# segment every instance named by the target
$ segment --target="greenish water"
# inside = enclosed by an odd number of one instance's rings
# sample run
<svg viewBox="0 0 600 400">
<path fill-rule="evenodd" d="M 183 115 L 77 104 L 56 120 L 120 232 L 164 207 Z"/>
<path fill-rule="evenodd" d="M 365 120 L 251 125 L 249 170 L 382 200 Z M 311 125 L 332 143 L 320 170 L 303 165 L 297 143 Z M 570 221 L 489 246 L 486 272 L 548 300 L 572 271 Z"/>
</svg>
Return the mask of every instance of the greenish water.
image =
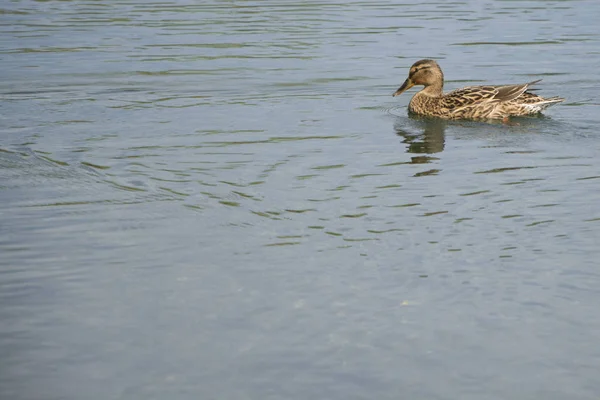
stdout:
<svg viewBox="0 0 600 400">
<path fill-rule="evenodd" d="M 600 298 L 600 133 L 598 4 L 590 1 L 462 1 L 449 3 L 244 1 L 168 2 L 22 1 L 0 5 L 0 337 L 0 397 L 10 399 L 417 399 L 597 399 L 600 392 L 600 314 L 596 311 Z M 519 83 L 541 78 L 540 95 L 566 97 L 566 102 L 548 109 L 544 117 L 518 119 L 514 125 L 413 119 L 405 111 L 413 91 L 392 99 L 414 60 L 435 57 L 445 72 L 447 90 L 478 83 Z"/>
</svg>

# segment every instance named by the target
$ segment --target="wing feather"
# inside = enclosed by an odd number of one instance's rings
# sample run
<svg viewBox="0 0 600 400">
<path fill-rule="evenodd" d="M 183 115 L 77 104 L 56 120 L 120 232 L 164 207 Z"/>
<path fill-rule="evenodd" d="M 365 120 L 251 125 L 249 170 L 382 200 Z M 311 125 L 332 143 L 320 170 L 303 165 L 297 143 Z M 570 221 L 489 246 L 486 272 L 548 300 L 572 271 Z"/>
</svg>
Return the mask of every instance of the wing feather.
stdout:
<svg viewBox="0 0 600 400">
<path fill-rule="evenodd" d="M 504 86 L 496 87 L 497 93 L 493 99 L 497 100 L 501 102 L 506 101 L 510 101 L 515 99 L 522 95 L 528 88 L 530 86 L 542 80 L 539 80 L 523 84 L 509 85 Z"/>
<path fill-rule="evenodd" d="M 537 80 L 526 84 L 506 85 L 501 85 L 495 86 L 491 85 L 481 86 L 471 86 L 455 90 L 444 96 L 443 105 L 449 109 L 454 110 L 475 104 L 480 104 L 490 102 L 498 103 L 511 101 L 526 93 L 529 86 L 541 81 Z"/>
</svg>

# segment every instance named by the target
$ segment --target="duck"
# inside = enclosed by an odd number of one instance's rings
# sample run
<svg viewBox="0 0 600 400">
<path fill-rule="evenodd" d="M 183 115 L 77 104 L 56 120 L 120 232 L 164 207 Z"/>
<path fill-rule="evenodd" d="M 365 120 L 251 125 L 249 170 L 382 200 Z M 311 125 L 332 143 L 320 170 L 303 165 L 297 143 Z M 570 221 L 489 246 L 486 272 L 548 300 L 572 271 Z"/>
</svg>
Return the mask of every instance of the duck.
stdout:
<svg viewBox="0 0 600 400">
<path fill-rule="evenodd" d="M 442 70 L 436 61 L 431 59 L 423 59 L 414 63 L 410 68 L 408 77 L 400 87 L 392 96 L 396 97 L 416 85 L 421 85 L 425 87 L 415 94 L 410 101 L 408 108 L 409 112 L 417 115 L 455 120 L 459 119 L 488 120 L 500 119 L 507 121 L 510 117 L 535 115 L 540 113 L 548 107 L 564 101 L 565 99 L 557 96 L 545 98 L 531 92 L 529 87 L 537 83 L 542 79 L 527 83 L 510 85 L 496 85 L 470 86 L 455 90 L 448 93 L 443 94 L 444 76 Z"/>
</svg>

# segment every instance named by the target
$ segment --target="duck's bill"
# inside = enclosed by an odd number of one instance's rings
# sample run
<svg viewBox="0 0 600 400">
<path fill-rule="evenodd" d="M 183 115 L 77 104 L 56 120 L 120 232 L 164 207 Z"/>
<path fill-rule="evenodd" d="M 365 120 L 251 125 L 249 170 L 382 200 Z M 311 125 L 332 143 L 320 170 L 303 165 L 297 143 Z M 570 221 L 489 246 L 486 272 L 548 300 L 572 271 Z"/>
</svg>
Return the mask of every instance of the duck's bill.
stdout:
<svg viewBox="0 0 600 400">
<path fill-rule="evenodd" d="M 409 89 L 414 86 L 414 84 L 411 80 L 410 78 L 407 78 L 400 88 L 392 95 L 395 97 L 401 94 L 405 91 Z"/>
</svg>

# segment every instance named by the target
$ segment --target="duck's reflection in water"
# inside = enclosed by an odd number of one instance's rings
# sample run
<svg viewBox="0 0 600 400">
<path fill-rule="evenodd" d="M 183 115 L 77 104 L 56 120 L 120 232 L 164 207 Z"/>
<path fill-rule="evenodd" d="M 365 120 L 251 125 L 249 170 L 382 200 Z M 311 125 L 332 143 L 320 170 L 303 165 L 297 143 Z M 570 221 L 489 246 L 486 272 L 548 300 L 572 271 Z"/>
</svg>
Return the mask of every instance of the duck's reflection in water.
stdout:
<svg viewBox="0 0 600 400">
<path fill-rule="evenodd" d="M 445 129 L 448 121 L 436 119 L 413 117 L 409 117 L 409 120 L 398 121 L 394 127 L 397 135 L 403 137 L 403 143 L 408 144 L 407 153 L 424 154 L 431 154 L 443 152 L 445 143 Z M 424 156 L 412 158 L 413 163 L 427 163 L 432 158 Z"/>
</svg>

